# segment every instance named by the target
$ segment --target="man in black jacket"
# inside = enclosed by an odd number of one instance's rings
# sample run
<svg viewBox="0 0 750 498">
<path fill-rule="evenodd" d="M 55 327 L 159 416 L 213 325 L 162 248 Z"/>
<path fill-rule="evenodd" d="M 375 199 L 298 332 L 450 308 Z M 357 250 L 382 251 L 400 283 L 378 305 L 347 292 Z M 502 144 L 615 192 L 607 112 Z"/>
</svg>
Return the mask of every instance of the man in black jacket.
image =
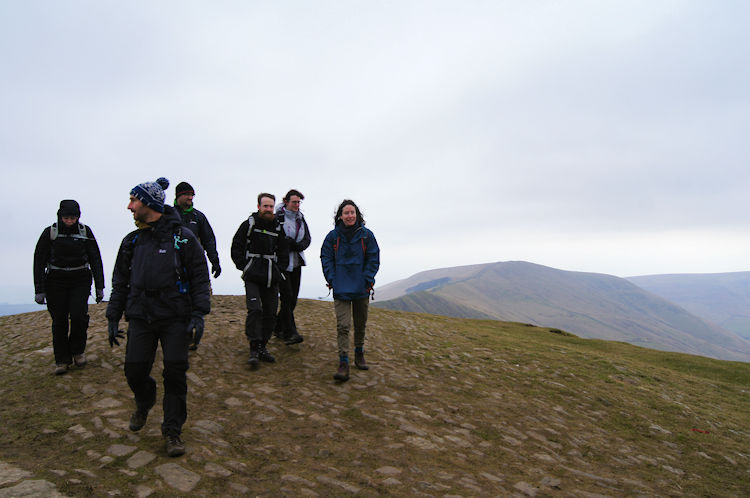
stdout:
<svg viewBox="0 0 750 498">
<path fill-rule="evenodd" d="M 247 312 L 245 332 L 250 345 L 250 354 L 248 362 L 253 369 L 258 367 L 259 361 L 274 362 L 275 358 L 268 352 L 266 346 L 273 332 L 278 301 L 278 288 L 283 269 L 287 268 L 289 255 L 283 227 L 274 214 L 275 195 L 261 192 L 258 197 L 258 210 L 240 225 L 233 239 L 231 250 L 232 259 L 238 269 L 242 271 L 242 277 L 245 283 Z"/>
<path fill-rule="evenodd" d="M 175 189 L 175 207 L 181 219 L 182 225 L 190 229 L 198 238 L 205 251 L 211 266 L 211 271 L 214 278 L 218 278 L 221 272 L 215 236 L 211 226 L 204 213 L 194 208 L 193 199 L 195 195 L 195 191 L 189 183 L 185 182 L 180 182 Z"/>
<path fill-rule="evenodd" d="M 172 207 L 164 205 L 165 193 L 169 181 L 160 177 L 156 182 L 141 183 L 132 189 L 128 206 L 139 229 L 127 235 L 122 241 L 114 267 L 112 283 L 113 288 L 107 312 L 110 345 L 118 345 L 123 333 L 118 330 L 118 323 L 123 314 L 129 323 L 125 363 L 125 375 L 135 398 L 136 408 L 130 419 L 130 429 L 137 432 L 145 425 L 149 411 L 156 401 L 156 382 L 150 375 L 159 341 L 163 350 L 164 417 L 161 427 L 169 457 L 183 455 L 186 450 L 180 436 L 187 417 L 187 388 L 188 350 L 191 330 L 199 325 L 202 330 L 203 316 L 210 312 L 209 274 L 203 249 L 195 235 L 180 224 L 180 218 Z"/>
<path fill-rule="evenodd" d="M 55 375 L 65 374 L 72 363 L 82 368 L 87 362 L 85 352 L 89 319 L 88 310 L 88 299 L 91 292 L 92 275 L 95 286 L 95 299 L 98 304 L 104 297 L 104 277 L 101 257 L 98 245 L 90 228 L 80 223 L 80 205 L 74 200 L 62 200 L 57 215 L 57 222 L 45 229 L 38 240 L 34 255 L 34 271 L 35 301 L 39 304 L 46 304 L 52 320 L 53 347 L 55 359 Z"/>
</svg>

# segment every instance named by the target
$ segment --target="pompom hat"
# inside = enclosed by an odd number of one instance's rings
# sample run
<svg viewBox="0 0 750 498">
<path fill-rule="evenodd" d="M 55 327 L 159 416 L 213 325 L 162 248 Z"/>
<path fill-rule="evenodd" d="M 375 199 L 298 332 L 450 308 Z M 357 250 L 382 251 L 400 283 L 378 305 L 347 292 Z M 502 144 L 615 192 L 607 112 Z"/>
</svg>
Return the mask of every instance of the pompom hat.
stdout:
<svg viewBox="0 0 750 498">
<path fill-rule="evenodd" d="M 159 177 L 155 182 L 145 182 L 136 186 L 130 191 L 130 195 L 138 199 L 144 204 L 155 211 L 162 213 L 164 212 L 164 204 L 166 196 L 164 191 L 169 187 L 169 180 L 163 177 Z"/>
</svg>

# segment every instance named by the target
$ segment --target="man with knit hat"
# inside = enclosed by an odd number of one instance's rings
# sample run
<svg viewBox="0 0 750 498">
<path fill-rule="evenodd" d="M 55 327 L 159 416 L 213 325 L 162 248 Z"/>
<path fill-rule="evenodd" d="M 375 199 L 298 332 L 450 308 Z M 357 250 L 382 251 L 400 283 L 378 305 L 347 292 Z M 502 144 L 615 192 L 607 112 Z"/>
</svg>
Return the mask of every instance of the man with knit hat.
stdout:
<svg viewBox="0 0 750 498">
<path fill-rule="evenodd" d="M 175 206 L 182 221 L 182 225 L 188 228 L 197 236 L 201 243 L 211 264 L 211 271 L 215 279 L 218 278 L 221 272 L 215 237 L 213 230 L 204 213 L 194 208 L 193 199 L 195 195 L 195 190 L 188 182 L 180 182 L 175 189 Z"/>
<path fill-rule="evenodd" d="M 154 182 L 145 182 L 131 189 L 129 207 L 138 228 L 123 239 L 114 267 L 110 301 L 106 312 L 110 346 L 117 345 L 123 336 L 118 323 L 124 312 L 128 327 L 125 367 L 125 374 L 129 385 L 134 394 L 136 408 L 130 419 L 130 430 L 138 431 L 145 425 L 149 411 L 156 402 L 156 382 L 150 375 L 158 343 L 161 343 L 163 355 L 163 407 L 164 417 L 161 427 L 169 457 L 183 455 L 186 449 L 180 437 L 187 414 L 187 386 L 186 377 L 190 331 L 203 325 L 203 316 L 210 312 L 209 275 L 203 248 L 195 235 L 188 229 L 181 226 L 180 218 L 172 207 L 164 204 L 165 190 L 170 183 L 163 177 Z"/>
</svg>

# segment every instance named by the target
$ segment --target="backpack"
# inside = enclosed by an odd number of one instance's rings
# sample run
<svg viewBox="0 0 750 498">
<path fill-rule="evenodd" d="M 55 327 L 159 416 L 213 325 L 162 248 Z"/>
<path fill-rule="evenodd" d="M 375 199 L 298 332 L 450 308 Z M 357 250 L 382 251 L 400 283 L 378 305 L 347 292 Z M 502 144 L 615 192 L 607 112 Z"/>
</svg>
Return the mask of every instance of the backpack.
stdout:
<svg viewBox="0 0 750 498">
<path fill-rule="evenodd" d="M 188 238 L 182 238 L 182 227 L 180 224 L 173 233 L 175 253 L 174 263 L 177 289 L 180 294 L 186 294 L 189 290 L 189 283 L 186 278 L 183 278 L 187 272 L 183 257 L 182 245 L 188 242 Z M 135 247 L 140 234 L 140 230 L 135 232 L 132 238 L 124 247 L 124 253 L 129 264 L 129 269 Z"/>
<path fill-rule="evenodd" d="M 241 275 L 243 279 L 251 267 L 253 263 L 257 260 L 263 259 L 267 260 L 267 269 L 266 287 L 270 288 L 273 282 L 273 275 L 274 264 L 278 262 L 278 258 L 275 252 L 271 254 L 266 254 L 254 253 L 250 251 L 251 245 L 251 237 L 253 232 L 255 232 L 278 238 L 280 234 L 284 234 L 283 224 L 285 223 L 275 216 L 275 232 L 270 231 L 263 229 L 255 228 L 255 218 L 251 214 L 248 219 L 248 230 L 246 238 L 246 255 L 247 262 Z M 283 274 L 277 270 L 277 271 L 283 279 Z"/>
<path fill-rule="evenodd" d="M 58 237 L 63 238 L 69 238 L 85 240 L 90 240 L 86 233 L 86 227 L 79 222 L 77 223 L 78 227 L 78 233 L 69 234 L 65 233 L 59 233 L 57 221 L 50 226 L 50 241 L 54 242 Z M 87 260 L 87 256 L 84 252 L 84 264 L 76 267 L 61 267 L 48 263 L 47 266 L 49 270 L 54 270 L 71 271 L 85 269 L 90 269 L 90 266 Z M 52 244 L 50 251 L 50 260 L 54 260 L 54 244 Z"/>
</svg>

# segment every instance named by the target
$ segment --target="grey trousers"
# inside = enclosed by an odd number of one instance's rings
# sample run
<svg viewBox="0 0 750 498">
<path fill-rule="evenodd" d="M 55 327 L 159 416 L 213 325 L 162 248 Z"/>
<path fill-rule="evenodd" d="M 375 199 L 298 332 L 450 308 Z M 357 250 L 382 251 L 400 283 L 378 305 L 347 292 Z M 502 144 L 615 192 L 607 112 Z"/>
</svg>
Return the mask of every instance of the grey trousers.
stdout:
<svg viewBox="0 0 750 498">
<path fill-rule="evenodd" d="M 364 347 L 365 334 L 369 302 L 367 297 L 362 299 L 349 301 L 341 300 L 335 300 L 334 304 L 337 322 L 337 342 L 339 355 L 348 355 L 349 345 L 349 332 L 351 327 L 352 319 L 354 323 L 354 347 Z"/>
</svg>

